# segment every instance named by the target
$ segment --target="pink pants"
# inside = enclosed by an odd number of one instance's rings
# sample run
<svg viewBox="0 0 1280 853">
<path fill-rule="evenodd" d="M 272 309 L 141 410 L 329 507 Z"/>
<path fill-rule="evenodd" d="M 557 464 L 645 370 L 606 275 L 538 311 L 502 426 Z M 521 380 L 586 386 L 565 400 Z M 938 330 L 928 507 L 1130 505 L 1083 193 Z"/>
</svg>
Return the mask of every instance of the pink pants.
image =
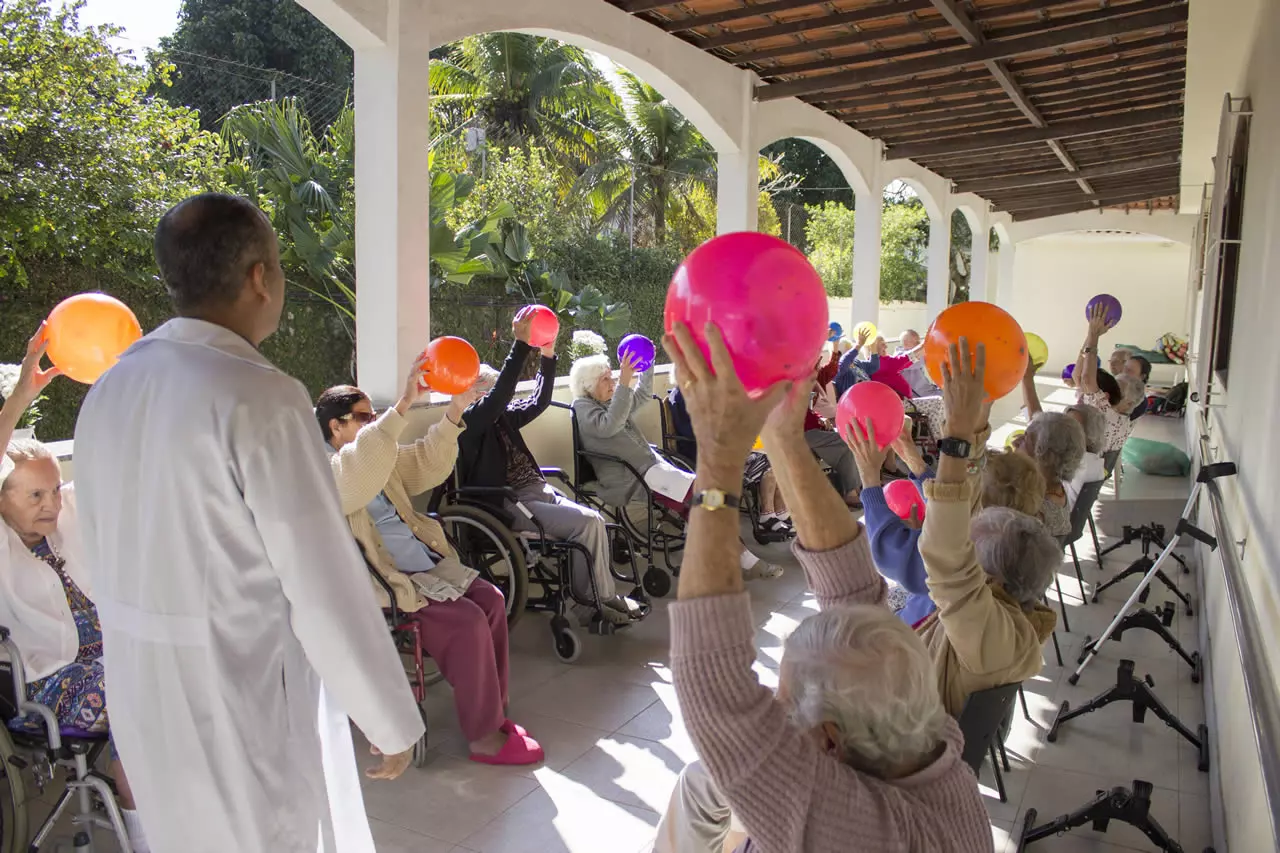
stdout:
<svg viewBox="0 0 1280 853">
<path fill-rule="evenodd" d="M 496 587 L 481 579 L 475 579 L 462 598 L 449 602 L 432 601 L 412 616 L 418 620 L 422 650 L 435 661 L 446 681 L 453 687 L 456 711 L 463 734 L 471 743 L 498 731 L 505 720 L 508 680 L 508 635 L 504 596 Z"/>
</svg>

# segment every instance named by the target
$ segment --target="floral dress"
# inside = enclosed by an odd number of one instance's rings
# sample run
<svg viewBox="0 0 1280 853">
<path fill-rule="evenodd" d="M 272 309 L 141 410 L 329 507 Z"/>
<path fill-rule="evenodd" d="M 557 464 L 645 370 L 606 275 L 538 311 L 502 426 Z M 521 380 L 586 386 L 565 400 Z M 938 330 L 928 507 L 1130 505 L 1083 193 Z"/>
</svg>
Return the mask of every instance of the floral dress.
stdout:
<svg viewBox="0 0 1280 853">
<path fill-rule="evenodd" d="M 52 709 L 61 726 L 94 735 L 108 731 L 104 684 L 102 632 L 96 608 L 65 571 L 65 563 L 44 540 L 32 547 L 32 553 L 46 563 L 59 577 L 76 625 L 79 639 L 79 651 L 74 661 L 48 676 L 27 683 L 27 699 Z M 11 729 L 36 734 L 44 732 L 39 719 L 29 715 L 12 721 Z"/>
</svg>

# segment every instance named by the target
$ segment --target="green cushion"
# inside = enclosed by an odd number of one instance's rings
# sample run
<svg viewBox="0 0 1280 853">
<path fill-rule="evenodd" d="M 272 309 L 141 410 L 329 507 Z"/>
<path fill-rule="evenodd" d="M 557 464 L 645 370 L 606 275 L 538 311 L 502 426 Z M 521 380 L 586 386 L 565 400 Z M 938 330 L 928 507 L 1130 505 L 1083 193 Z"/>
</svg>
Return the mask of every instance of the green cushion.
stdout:
<svg viewBox="0 0 1280 853">
<path fill-rule="evenodd" d="M 1131 436 L 1123 446 L 1121 455 L 1125 465 L 1134 467 L 1146 474 L 1158 476 L 1185 476 L 1190 472 L 1191 461 L 1185 452 L 1171 444 Z"/>
</svg>

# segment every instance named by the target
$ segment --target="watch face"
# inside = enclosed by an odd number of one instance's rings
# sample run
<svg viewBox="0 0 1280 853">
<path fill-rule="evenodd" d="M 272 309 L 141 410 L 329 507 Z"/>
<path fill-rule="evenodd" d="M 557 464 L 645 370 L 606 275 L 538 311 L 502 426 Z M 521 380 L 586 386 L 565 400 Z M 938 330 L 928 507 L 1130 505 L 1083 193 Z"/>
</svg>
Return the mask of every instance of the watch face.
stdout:
<svg viewBox="0 0 1280 853">
<path fill-rule="evenodd" d="M 725 497 L 723 493 L 718 491 L 707 491 L 702 498 L 702 503 L 705 508 L 715 509 L 723 507 L 725 503 Z"/>
</svg>

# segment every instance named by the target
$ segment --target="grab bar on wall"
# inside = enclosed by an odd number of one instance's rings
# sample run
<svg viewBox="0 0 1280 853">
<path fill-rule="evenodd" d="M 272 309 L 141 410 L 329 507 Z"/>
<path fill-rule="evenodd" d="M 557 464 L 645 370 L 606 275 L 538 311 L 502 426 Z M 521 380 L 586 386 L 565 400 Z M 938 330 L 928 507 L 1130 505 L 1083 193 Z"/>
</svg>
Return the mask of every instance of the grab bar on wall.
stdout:
<svg viewBox="0 0 1280 853">
<path fill-rule="evenodd" d="M 1225 589 L 1231 615 L 1233 632 L 1240 650 L 1246 699 L 1252 711 L 1251 722 L 1252 733 L 1259 755 L 1268 810 L 1268 817 L 1273 837 L 1280 839 L 1280 694 L 1266 664 L 1268 655 L 1261 637 L 1259 617 L 1247 584 L 1235 545 L 1240 544 L 1233 536 L 1228 521 L 1218 480 L 1211 480 L 1206 485 L 1216 537 L 1222 546 L 1217 549 L 1224 569 Z M 1215 461 L 1208 436 L 1202 433 L 1200 439 L 1200 458 L 1203 464 Z"/>
</svg>

